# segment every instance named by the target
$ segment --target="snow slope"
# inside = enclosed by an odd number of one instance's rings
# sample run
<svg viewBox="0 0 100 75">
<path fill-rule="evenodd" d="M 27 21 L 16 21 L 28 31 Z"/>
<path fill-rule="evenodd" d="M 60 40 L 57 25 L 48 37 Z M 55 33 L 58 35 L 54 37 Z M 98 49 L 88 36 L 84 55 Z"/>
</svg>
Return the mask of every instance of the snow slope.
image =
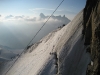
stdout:
<svg viewBox="0 0 100 75">
<path fill-rule="evenodd" d="M 57 74 L 66 75 L 85 75 L 86 70 L 87 66 L 87 65 L 90 61 L 90 57 L 88 52 L 87 54 L 85 51 L 86 47 L 83 45 L 84 39 L 81 37 L 83 37 L 81 33 L 82 27 L 82 10 L 75 18 L 74 20 L 64 27 L 62 28 L 60 28 L 50 33 L 42 39 L 37 43 L 35 44 L 24 53 L 21 55 L 19 59 L 18 59 L 7 73 L 6 72 L 2 72 L 0 75 L 53 75 Z M 54 54 L 50 54 L 53 52 L 56 52 L 58 60 L 56 58 Z M 6 71 L 8 70 L 7 68 Z"/>
</svg>

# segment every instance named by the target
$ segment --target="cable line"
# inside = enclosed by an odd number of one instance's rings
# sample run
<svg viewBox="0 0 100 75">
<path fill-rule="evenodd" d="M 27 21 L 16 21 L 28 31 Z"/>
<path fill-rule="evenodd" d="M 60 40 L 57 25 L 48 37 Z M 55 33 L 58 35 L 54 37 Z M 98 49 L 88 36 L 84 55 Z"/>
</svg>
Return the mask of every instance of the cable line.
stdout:
<svg viewBox="0 0 100 75">
<path fill-rule="evenodd" d="M 65 0 L 62 0 L 62 1 L 54 11 L 51 15 L 52 16 L 49 16 L 47 20 L 42 26 L 32 39 L 25 48 L 26 50 L 27 46 L 29 46 L 29 45 L 34 39 L 41 30 L 46 24 L 56 11 L 64 1 Z"/>
<path fill-rule="evenodd" d="M 18 59 L 25 50 L 26 50 L 29 45 L 34 39 L 41 30 L 46 24 L 53 15 L 61 5 L 64 1 L 65 0 L 62 0 L 55 10 L 53 12 L 51 15 L 52 16 L 49 16 L 47 20 L 42 26 L 39 30 L 31 40 L 27 45 L 22 52 L 22 53 L 20 53 L 18 57 L 11 66 L 5 74 L 6 75 L 12 67 L 14 64 Z"/>
</svg>

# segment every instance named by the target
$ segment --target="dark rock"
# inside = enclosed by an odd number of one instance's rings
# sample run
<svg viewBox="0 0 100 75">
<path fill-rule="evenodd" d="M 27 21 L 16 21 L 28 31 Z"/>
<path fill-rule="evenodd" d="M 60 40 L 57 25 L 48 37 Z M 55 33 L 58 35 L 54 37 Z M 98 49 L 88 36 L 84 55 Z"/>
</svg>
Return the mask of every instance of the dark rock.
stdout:
<svg viewBox="0 0 100 75">
<path fill-rule="evenodd" d="M 86 49 L 88 50 L 86 51 L 91 53 L 91 58 L 94 64 L 93 66 L 88 65 L 90 66 L 88 67 L 92 67 L 88 70 L 87 71 L 87 75 L 100 75 L 100 0 L 87 0 L 86 5 L 84 9 L 83 16 L 83 29 L 82 34 L 84 35 L 85 39 L 84 45 L 90 45 L 90 48 Z"/>
</svg>

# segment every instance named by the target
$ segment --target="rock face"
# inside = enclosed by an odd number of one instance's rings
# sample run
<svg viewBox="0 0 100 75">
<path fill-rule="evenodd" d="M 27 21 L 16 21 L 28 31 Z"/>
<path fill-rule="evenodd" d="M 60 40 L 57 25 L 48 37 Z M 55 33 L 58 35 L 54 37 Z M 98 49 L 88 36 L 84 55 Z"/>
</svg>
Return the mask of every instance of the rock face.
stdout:
<svg viewBox="0 0 100 75">
<path fill-rule="evenodd" d="M 84 24 L 83 33 L 85 37 L 85 41 L 84 45 L 89 45 L 90 48 L 87 49 L 91 49 L 89 51 L 91 54 L 91 63 L 92 61 L 91 65 L 88 66 L 87 75 L 100 75 L 100 0 L 87 0 L 86 7 L 85 5 L 83 19 L 84 19 L 83 26 Z"/>
</svg>

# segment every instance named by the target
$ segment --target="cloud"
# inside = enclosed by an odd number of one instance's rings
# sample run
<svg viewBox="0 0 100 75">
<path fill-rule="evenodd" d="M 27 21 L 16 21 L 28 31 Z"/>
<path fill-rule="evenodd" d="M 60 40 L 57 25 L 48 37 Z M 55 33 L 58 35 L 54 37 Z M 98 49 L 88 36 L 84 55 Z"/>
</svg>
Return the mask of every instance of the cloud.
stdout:
<svg viewBox="0 0 100 75">
<path fill-rule="evenodd" d="M 9 16 L 5 16 L 4 19 L 5 20 L 20 20 L 24 18 L 24 16 L 19 16 L 7 15 Z"/>
<path fill-rule="evenodd" d="M 28 9 L 31 11 L 35 11 L 42 10 L 52 10 L 53 11 L 55 9 L 51 9 L 43 8 L 36 8 L 32 9 Z"/>
<path fill-rule="evenodd" d="M 6 19 L 13 18 L 15 16 L 11 15 L 9 15 L 4 18 Z"/>
<path fill-rule="evenodd" d="M 37 12 L 35 11 L 41 11 L 42 10 L 47 11 L 45 10 L 50 11 L 54 11 L 55 9 L 43 8 L 35 8 L 31 9 L 28 9 L 31 11 L 35 13 Z M 66 11 L 65 12 L 73 13 L 77 13 L 72 11 L 73 10 L 68 9 L 64 9 L 60 10 L 60 9 L 56 11 L 62 12 Z"/>
<path fill-rule="evenodd" d="M 0 16 L 1 18 L 1 14 Z"/>
<path fill-rule="evenodd" d="M 32 18 L 26 18 L 23 20 L 28 21 L 36 21 L 36 17 Z"/>
<path fill-rule="evenodd" d="M 15 16 L 16 19 L 22 18 L 21 19 L 25 16 Z"/>
<path fill-rule="evenodd" d="M 29 9 L 29 10 L 34 12 L 35 11 L 45 10 L 50 11 L 54 11 L 55 9 L 43 8 L 36 8 L 32 9 Z M 59 11 L 64 11 L 62 10 L 56 10 Z"/>
<path fill-rule="evenodd" d="M 16 16 L 10 15 L 5 17 L 5 21 L 21 21 L 33 23 L 34 22 L 45 22 L 48 18 L 50 16 L 46 16 L 42 13 L 40 13 L 39 17 L 30 16 L 26 16 L 22 15 L 23 16 L 18 15 L 20 16 Z M 58 15 L 60 16 L 54 16 L 54 15 L 50 18 L 49 22 L 51 20 L 57 21 L 55 20 L 60 21 L 61 21 L 65 24 L 69 22 L 70 20 L 64 15 L 65 16 Z"/>
<path fill-rule="evenodd" d="M 26 16 L 23 15 L 19 16 L 21 15 L 17 16 L 10 15 L 6 16 L 2 19 L 5 21 L 36 21 L 37 18 L 36 17 Z"/>
</svg>

